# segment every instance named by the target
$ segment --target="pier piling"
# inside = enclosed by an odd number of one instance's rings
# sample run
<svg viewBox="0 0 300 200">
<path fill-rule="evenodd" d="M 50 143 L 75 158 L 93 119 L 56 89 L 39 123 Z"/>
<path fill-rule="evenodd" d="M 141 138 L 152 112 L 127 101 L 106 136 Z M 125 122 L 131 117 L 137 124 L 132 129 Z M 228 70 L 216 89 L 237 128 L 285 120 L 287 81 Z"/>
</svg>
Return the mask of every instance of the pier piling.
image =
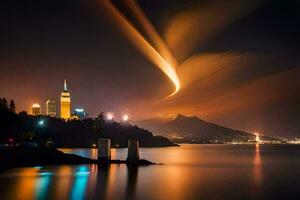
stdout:
<svg viewBox="0 0 300 200">
<path fill-rule="evenodd" d="M 108 164 L 111 159 L 111 140 L 107 138 L 99 138 L 98 141 L 98 162 L 101 164 Z"/>
<path fill-rule="evenodd" d="M 138 140 L 130 139 L 132 140 L 128 140 L 128 147 L 127 162 L 130 163 L 135 164 L 133 163 L 138 163 L 139 161 L 139 144 Z"/>
</svg>

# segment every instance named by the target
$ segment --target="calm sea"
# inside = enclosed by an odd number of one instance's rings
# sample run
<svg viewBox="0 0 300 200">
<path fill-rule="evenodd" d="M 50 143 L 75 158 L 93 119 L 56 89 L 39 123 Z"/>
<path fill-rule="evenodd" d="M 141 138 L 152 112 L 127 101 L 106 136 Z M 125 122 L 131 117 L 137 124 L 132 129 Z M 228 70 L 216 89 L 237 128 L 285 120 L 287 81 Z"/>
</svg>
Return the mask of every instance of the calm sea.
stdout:
<svg viewBox="0 0 300 200">
<path fill-rule="evenodd" d="M 292 145 L 184 145 L 180 147 L 160 148 L 140 148 L 141 158 L 164 164 L 133 168 L 128 168 L 124 165 L 112 165 L 106 169 L 95 165 L 34 166 L 34 167 L 13 169 L 0 172 L 0 199 L 6 200 L 52 199 L 62 200 L 67 199 L 77 200 L 86 199 L 154 199 L 178 200 L 201 199 L 207 200 L 214 199 L 300 199 L 300 146 Z M 61 149 L 65 152 L 93 158 L 97 157 L 97 149 Z M 127 149 L 114 149 L 111 156 L 115 159 L 126 159 Z"/>
</svg>

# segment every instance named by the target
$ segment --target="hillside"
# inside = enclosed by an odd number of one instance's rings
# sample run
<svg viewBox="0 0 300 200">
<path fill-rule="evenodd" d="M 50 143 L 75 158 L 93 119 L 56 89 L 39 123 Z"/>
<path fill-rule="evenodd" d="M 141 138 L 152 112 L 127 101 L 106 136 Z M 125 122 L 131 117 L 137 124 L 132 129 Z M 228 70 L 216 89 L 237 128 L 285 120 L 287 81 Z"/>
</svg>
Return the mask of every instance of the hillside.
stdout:
<svg viewBox="0 0 300 200">
<path fill-rule="evenodd" d="M 25 111 L 18 114 L 11 111 L 6 106 L 3 108 L 0 107 L 0 145 L 5 145 L 7 144 L 14 145 L 21 142 L 31 141 L 36 142 L 42 146 L 43 146 L 48 139 L 51 139 L 56 147 L 68 147 L 72 148 L 79 147 L 95 147 L 97 144 L 98 138 L 110 138 L 112 147 L 127 147 L 127 143 L 129 139 L 138 139 L 141 147 L 156 147 L 175 146 L 177 145 L 171 142 L 166 138 L 161 136 L 155 136 L 149 131 L 127 123 L 126 124 L 113 121 L 105 120 L 102 112 L 96 119 L 72 120 L 65 121 L 61 119 L 44 116 L 36 116 L 28 115 Z M 39 123 L 43 120 L 42 124 Z"/>
<path fill-rule="evenodd" d="M 220 126 L 212 123 L 207 122 L 195 116 L 189 117 L 179 114 L 174 117 L 167 119 L 163 119 L 157 118 L 146 120 L 136 122 L 137 125 L 158 134 L 166 136 L 174 141 L 181 142 L 187 142 L 206 143 L 208 142 L 213 143 L 219 143 L 237 141 L 247 142 L 249 140 L 253 140 L 256 138 L 253 134 L 242 131 Z M 270 139 L 270 137 L 263 137 L 266 139 Z"/>
</svg>

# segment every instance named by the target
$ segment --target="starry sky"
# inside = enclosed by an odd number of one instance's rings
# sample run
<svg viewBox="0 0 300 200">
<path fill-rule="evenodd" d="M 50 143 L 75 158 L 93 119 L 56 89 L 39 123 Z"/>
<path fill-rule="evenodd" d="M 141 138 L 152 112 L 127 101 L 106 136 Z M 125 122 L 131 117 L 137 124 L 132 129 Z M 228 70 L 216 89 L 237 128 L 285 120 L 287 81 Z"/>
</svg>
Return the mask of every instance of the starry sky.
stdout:
<svg viewBox="0 0 300 200">
<path fill-rule="evenodd" d="M 179 92 L 170 98 L 164 98 L 174 90 L 174 86 L 167 76 L 141 52 L 111 15 L 104 5 L 105 0 L 4 0 L 0 4 L 0 96 L 16 100 L 17 111 L 30 110 L 31 105 L 37 102 L 42 105 L 42 111 L 45 111 L 45 101 L 50 97 L 58 102 L 60 93 L 63 88 L 63 80 L 67 78 L 72 100 L 72 107 L 84 107 L 91 116 L 95 116 L 101 111 L 113 111 L 117 119 L 127 112 L 132 120 L 137 120 L 179 113 L 187 115 L 196 115 L 202 119 L 233 128 L 270 135 L 287 136 L 300 136 L 300 46 L 300 25 L 299 1 L 293 0 L 251 0 L 212 1 L 198 0 L 140 0 L 136 2 L 169 50 L 179 63 L 176 69 L 182 86 Z M 127 0 L 116 0 L 112 3 L 140 32 L 149 41 L 142 25 L 126 4 Z"/>
</svg>

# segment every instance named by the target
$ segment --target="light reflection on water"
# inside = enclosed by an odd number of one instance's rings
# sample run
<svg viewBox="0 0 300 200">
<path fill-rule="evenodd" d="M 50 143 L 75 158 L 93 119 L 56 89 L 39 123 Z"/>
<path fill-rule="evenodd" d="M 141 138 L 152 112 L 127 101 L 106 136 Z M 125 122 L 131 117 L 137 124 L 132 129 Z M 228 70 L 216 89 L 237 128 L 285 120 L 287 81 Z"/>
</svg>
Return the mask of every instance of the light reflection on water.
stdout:
<svg viewBox="0 0 300 200">
<path fill-rule="evenodd" d="M 112 165 L 105 168 L 94 165 L 71 165 L 34 167 L 13 169 L 0 173 L 0 199 L 25 199 L 72 199 L 76 200 L 85 199 L 209 199 L 269 199 L 289 197 L 291 199 L 296 196 L 300 182 L 296 177 L 300 174 L 300 146 L 246 145 L 185 145 L 181 147 L 163 148 L 141 148 L 141 157 L 156 162 L 164 163 L 164 165 L 157 165 L 135 168 L 129 168 L 125 165 Z M 93 158 L 97 158 L 97 151 L 93 149 L 63 149 L 63 151 Z M 112 152 L 112 158 L 117 159 L 126 159 L 126 149 L 119 149 Z"/>
<path fill-rule="evenodd" d="M 39 176 L 35 182 L 36 182 L 35 188 L 36 196 L 38 200 L 46 199 L 48 191 L 49 186 L 50 184 L 52 173 L 50 172 L 43 172 L 39 173 Z"/>
<path fill-rule="evenodd" d="M 85 194 L 88 180 L 89 178 L 90 172 L 86 166 L 79 166 L 76 170 L 75 175 L 74 186 L 72 187 L 71 198 L 73 200 L 80 199 L 84 199 Z"/>
</svg>

